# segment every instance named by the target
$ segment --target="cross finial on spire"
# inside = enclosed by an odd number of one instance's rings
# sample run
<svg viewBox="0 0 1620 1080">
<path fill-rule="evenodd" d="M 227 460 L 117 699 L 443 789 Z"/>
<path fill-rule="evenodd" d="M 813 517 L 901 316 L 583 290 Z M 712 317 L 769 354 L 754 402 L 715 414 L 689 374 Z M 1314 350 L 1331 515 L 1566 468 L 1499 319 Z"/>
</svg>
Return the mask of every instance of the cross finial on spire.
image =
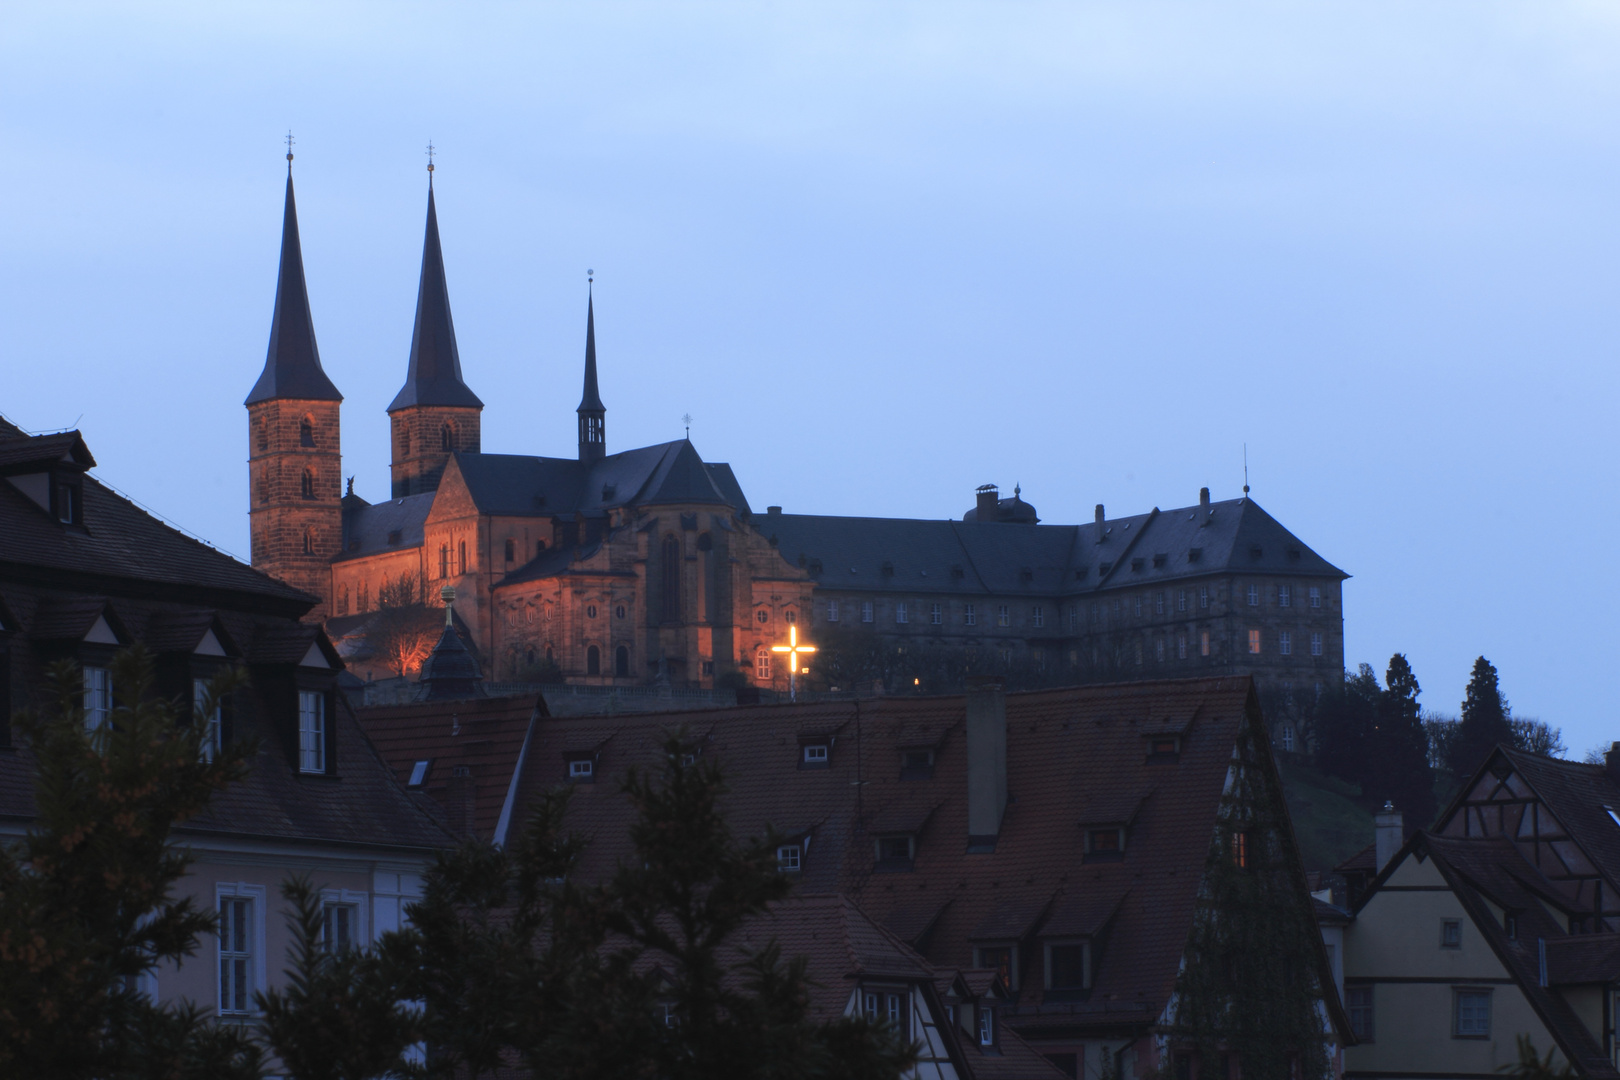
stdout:
<svg viewBox="0 0 1620 1080">
<path fill-rule="evenodd" d="M 429 174 L 430 183 L 430 187 L 432 186 L 433 174 L 435 170 L 434 160 L 436 153 L 436 149 L 430 138 L 425 152 L 429 159 L 427 170 Z"/>
<path fill-rule="evenodd" d="M 690 426 L 693 419 L 689 413 L 685 413 L 681 418 L 686 430 L 686 437 L 689 442 L 690 435 Z"/>
<path fill-rule="evenodd" d="M 294 155 L 292 149 L 295 140 L 290 128 L 284 140 L 287 147 L 286 159 L 288 163 L 289 174 L 291 168 L 291 164 L 294 159 Z"/>
</svg>

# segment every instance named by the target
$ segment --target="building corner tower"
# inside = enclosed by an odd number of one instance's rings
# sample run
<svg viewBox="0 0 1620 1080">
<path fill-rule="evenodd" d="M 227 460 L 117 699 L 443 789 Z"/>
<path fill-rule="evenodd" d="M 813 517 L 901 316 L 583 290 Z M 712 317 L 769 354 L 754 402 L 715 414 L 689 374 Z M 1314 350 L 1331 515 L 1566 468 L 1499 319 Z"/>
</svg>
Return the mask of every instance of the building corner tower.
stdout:
<svg viewBox="0 0 1620 1080">
<path fill-rule="evenodd" d="M 451 454 L 457 451 L 477 453 L 481 450 L 481 401 L 463 382 L 449 302 L 430 171 L 430 185 L 418 300 L 406 382 L 388 408 L 391 424 L 391 496 L 396 498 L 436 489 Z"/>
<path fill-rule="evenodd" d="M 321 599 L 304 618 L 321 622 L 330 614 L 330 561 L 342 550 L 340 410 L 342 396 L 321 367 L 310 311 L 302 260 L 289 152 L 280 265 L 268 352 L 264 369 L 244 403 L 249 413 L 251 562 L 254 567 Z"/>
</svg>

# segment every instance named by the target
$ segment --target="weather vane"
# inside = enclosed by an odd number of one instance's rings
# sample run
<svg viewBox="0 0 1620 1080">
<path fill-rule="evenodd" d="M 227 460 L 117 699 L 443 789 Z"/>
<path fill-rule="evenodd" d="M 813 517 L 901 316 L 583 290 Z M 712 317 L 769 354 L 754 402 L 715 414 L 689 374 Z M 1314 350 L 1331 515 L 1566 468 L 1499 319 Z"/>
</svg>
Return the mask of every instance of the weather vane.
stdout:
<svg viewBox="0 0 1620 1080">
<path fill-rule="evenodd" d="M 429 159 L 427 170 L 430 175 L 430 185 L 432 180 L 432 174 L 435 170 L 434 161 L 436 150 L 430 139 L 425 152 Z"/>
<path fill-rule="evenodd" d="M 690 426 L 693 419 L 689 413 L 687 413 L 682 416 L 681 420 L 685 426 L 687 439 L 689 440 L 690 432 Z"/>
<path fill-rule="evenodd" d="M 287 150 L 286 159 L 289 164 L 289 172 L 294 156 L 292 149 L 295 140 L 290 129 L 285 137 L 285 142 L 287 146 Z"/>
<path fill-rule="evenodd" d="M 594 269 L 587 269 L 588 280 L 588 284 L 593 283 L 594 279 Z"/>
</svg>

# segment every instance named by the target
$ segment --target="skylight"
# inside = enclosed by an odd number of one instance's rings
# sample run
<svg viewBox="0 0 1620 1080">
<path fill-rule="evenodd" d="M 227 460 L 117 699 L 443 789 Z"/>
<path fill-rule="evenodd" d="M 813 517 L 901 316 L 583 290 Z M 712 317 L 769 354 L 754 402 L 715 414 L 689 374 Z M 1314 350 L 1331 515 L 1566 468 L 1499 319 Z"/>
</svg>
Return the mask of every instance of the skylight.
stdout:
<svg viewBox="0 0 1620 1080">
<path fill-rule="evenodd" d="M 414 763 L 409 779 L 408 786 L 414 787 L 421 786 L 425 779 L 426 774 L 430 764 L 429 760 L 419 760 Z"/>
</svg>

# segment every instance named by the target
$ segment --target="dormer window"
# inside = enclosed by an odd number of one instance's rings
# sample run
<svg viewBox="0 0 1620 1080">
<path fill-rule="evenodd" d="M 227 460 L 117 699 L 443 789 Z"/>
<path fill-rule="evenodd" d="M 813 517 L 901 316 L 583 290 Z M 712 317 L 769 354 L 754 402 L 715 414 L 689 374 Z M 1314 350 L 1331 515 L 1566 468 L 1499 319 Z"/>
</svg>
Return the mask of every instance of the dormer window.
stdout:
<svg viewBox="0 0 1620 1080">
<path fill-rule="evenodd" d="M 1089 989 L 1091 984 L 1090 971 L 1090 944 L 1083 941 L 1048 942 L 1045 947 L 1046 957 L 1046 989 L 1059 1000 L 1066 994 Z"/>
<path fill-rule="evenodd" d="M 803 768 L 825 768 L 829 766 L 829 757 L 830 745 L 825 742 L 817 742 L 803 744 L 801 763 Z"/>
<path fill-rule="evenodd" d="M 915 836 L 908 834 L 879 837 L 876 842 L 876 871 L 912 871 L 915 849 Z"/>
<path fill-rule="evenodd" d="M 569 760 L 568 765 L 568 778 L 572 783 L 594 782 L 594 757 L 576 757 Z"/>
<path fill-rule="evenodd" d="M 82 524 L 79 490 L 75 484 L 68 482 L 58 482 L 55 486 L 56 499 L 55 504 L 55 515 L 58 521 L 65 524 Z"/>
<path fill-rule="evenodd" d="M 1179 754 L 1180 737 L 1171 733 L 1148 736 L 1148 755 L 1150 759 L 1175 759 Z"/>
<path fill-rule="evenodd" d="M 802 847 L 797 843 L 778 846 L 776 853 L 778 871 L 784 873 L 800 873 L 802 862 Z"/>
<path fill-rule="evenodd" d="M 1011 991 L 1016 991 L 1018 984 L 1018 973 L 1016 965 L 1017 950 L 1011 942 L 977 946 L 974 950 L 974 967 L 993 970 L 1004 987 Z"/>
<path fill-rule="evenodd" d="M 993 1006 L 982 1003 L 979 1007 L 979 1042 L 982 1047 L 994 1047 L 996 1040 L 996 1029 Z"/>
<path fill-rule="evenodd" d="M 1085 850 L 1082 861 L 1091 862 L 1114 861 L 1122 858 L 1125 844 L 1124 830 L 1122 826 L 1091 827 L 1085 833 Z"/>
<path fill-rule="evenodd" d="M 920 780 L 932 778 L 934 769 L 934 751 L 927 748 L 915 748 L 905 750 L 902 757 L 901 780 Z"/>
<path fill-rule="evenodd" d="M 327 772 L 327 732 L 325 695 L 318 691 L 299 690 L 299 769 L 301 773 L 315 774 Z"/>
<path fill-rule="evenodd" d="M 1194 547 L 1189 549 L 1187 562 L 1192 563 L 1197 563 L 1201 561 L 1202 551 L 1201 547 Z"/>
</svg>

